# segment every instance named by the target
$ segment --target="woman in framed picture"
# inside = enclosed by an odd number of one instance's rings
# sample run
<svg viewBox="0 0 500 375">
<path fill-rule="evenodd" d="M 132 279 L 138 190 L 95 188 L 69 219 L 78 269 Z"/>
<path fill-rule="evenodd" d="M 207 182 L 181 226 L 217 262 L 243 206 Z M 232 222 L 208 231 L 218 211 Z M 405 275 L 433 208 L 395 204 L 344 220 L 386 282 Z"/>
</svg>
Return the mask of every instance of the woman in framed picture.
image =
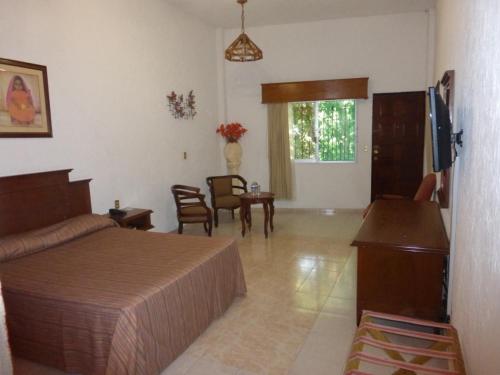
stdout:
<svg viewBox="0 0 500 375">
<path fill-rule="evenodd" d="M 11 122 L 14 124 L 28 125 L 33 124 L 35 117 L 35 110 L 31 93 L 26 83 L 21 76 L 15 75 L 11 80 L 8 89 L 6 99 L 7 108 L 11 118 Z"/>
</svg>

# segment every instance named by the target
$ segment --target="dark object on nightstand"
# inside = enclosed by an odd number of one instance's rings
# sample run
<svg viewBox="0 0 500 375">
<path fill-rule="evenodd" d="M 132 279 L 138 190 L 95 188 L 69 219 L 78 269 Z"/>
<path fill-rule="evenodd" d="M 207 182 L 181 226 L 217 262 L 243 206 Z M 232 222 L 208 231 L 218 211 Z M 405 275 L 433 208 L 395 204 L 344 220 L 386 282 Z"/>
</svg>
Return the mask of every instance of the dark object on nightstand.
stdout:
<svg viewBox="0 0 500 375">
<path fill-rule="evenodd" d="M 141 230 L 146 231 L 155 227 L 151 223 L 151 218 L 150 216 L 153 211 L 149 209 L 131 208 L 133 209 L 121 210 L 120 211 L 125 211 L 124 215 L 110 215 L 108 216 L 118 223 L 121 227 L 125 228 Z"/>
<path fill-rule="evenodd" d="M 186 223 L 190 224 L 193 223 L 203 223 L 205 230 L 210 237 L 212 233 L 212 210 L 206 206 L 204 194 L 200 194 L 200 188 L 183 185 L 174 185 L 170 188 L 173 194 L 177 209 L 178 229 L 178 233 L 182 235 L 183 229 L 183 224 Z"/>
<path fill-rule="evenodd" d="M 113 208 L 109 209 L 109 215 L 112 217 L 124 217 L 127 213 L 127 211 L 120 209 Z"/>
</svg>

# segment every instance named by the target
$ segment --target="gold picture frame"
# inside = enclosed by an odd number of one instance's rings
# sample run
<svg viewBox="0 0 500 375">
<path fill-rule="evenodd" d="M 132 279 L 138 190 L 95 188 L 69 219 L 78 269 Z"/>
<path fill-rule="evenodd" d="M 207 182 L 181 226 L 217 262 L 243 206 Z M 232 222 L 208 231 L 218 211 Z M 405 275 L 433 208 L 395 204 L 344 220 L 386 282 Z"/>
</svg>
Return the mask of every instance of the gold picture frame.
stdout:
<svg viewBox="0 0 500 375">
<path fill-rule="evenodd" d="M 45 66 L 7 59 L 0 58 L 0 137 L 52 137 L 52 131 L 48 88 L 47 69 Z"/>
</svg>

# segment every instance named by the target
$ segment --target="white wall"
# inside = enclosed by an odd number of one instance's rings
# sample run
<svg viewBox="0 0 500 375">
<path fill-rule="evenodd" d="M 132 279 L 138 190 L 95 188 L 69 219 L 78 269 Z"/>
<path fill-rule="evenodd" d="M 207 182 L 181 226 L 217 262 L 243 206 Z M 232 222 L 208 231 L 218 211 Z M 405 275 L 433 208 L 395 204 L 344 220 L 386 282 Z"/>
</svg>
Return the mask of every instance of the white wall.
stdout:
<svg viewBox="0 0 500 375">
<path fill-rule="evenodd" d="M 424 12 L 395 15 L 344 19 L 308 23 L 261 27 L 248 29 L 248 34 L 264 52 L 264 59 L 258 62 L 245 64 L 225 62 L 225 82 L 228 121 L 239 121 L 249 128 L 249 132 L 242 138 L 243 156 L 241 174 L 250 181 L 256 180 L 268 188 L 267 125 L 266 106 L 261 104 L 261 83 L 361 77 L 369 77 L 369 100 L 358 100 L 358 155 L 356 163 L 314 164 L 295 163 L 296 199 L 289 202 L 278 202 L 280 206 L 308 208 L 365 208 L 370 198 L 372 93 L 426 90 L 429 66 L 427 57 L 429 52 L 428 26 L 429 16 Z M 239 30 L 227 30 L 224 40 L 226 47 L 237 35 Z"/>
<path fill-rule="evenodd" d="M 215 128 L 217 124 L 217 65 L 215 51 L 215 29 L 189 17 L 160 0 L 105 0 L 72 1 L 58 0 L 0 0 L 0 57 L 47 65 L 48 72 L 54 139 L 0 139 L 0 175 L 5 175 L 72 167 L 72 178 L 93 178 L 91 185 L 94 212 L 103 212 L 113 205 L 114 199 L 120 199 L 123 205 L 152 208 L 155 212 L 153 220 L 159 231 L 176 227 L 175 211 L 169 188 L 174 183 L 192 184 L 205 187 L 204 177 L 220 171 L 220 160 Z M 193 120 L 175 120 L 168 112 L 165 95 L 173 90 L 186 94 L 191 88 L 195 92 L 199 115 Z M 183 161 L 182 152 L 187 151 L 188 159 Z"/>
<path fill-rule="evenodd" d="M 5 309 L 3 301 L 3 297 L 1 291 L 1 283 L 0 285 L 0 374 L 5 375 L 11 375 L 13 372 L 12 366 L 10 349 L 8 343 L 8 339 L 6 323 L 5 318 Z"/>
<path fill-rule="evenodd" d="M 456 218 L 456 243 L 452 291 L 452 323 L 458 328 L 469 374 L 475 375 L 496 375 L 500 373 L 500 359 L 498 352 L 500 305 L 498 290 L 500 283 L 500 221 L 498 217 L 500 210 L 500 186 L 499 182 L 500 148 L 500 23 L 500 3 L 496 0 L 439 0 L 437 11 L 437 33 L 436 78 L 448 69 L 456 69 L 455 104 L 455 127 L 464 129 L 464 143 L 455 185 L 457 200 L 452 204 Z"/>
</svg>

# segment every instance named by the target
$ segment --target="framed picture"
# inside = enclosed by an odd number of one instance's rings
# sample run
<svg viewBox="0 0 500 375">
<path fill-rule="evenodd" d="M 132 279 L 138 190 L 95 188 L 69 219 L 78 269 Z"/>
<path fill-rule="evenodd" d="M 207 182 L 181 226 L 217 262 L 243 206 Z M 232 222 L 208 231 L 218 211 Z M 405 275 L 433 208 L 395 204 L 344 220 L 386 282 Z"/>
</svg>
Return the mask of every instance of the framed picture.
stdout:
<svg viewBox="0 0 500 375">
<path fill-rule="evenodd" d="M 0 58 L 0 137 L 52 137 L 52 132 L 48 89 L 47 70 L 45 66 Z"/>
</svg>

